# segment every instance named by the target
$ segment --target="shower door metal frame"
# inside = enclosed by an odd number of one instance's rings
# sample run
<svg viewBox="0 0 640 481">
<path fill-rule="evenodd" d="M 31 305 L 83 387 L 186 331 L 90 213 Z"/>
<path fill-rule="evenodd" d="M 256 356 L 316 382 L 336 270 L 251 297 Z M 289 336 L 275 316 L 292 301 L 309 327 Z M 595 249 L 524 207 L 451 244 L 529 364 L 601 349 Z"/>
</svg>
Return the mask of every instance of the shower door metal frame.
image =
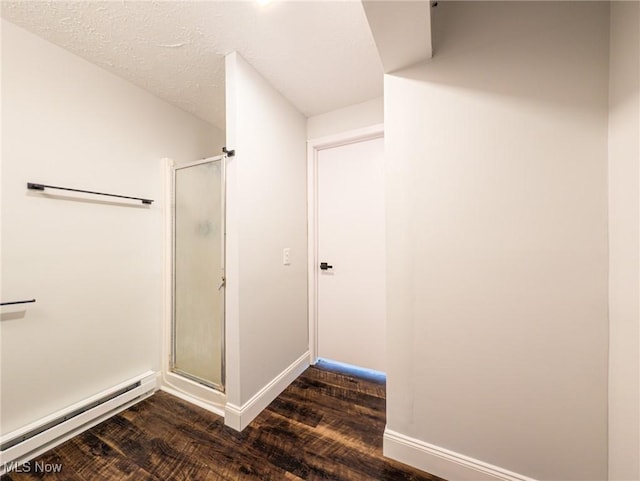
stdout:
<svg viewBox="0 0 640 481">
<path fill-rule="evenodd" d="M 172 166 L 171 171 L 171 263 L 172 267 L 171 280 L 171 348 L 169 367 L 170 371 L 185 378 L 221 392 L 225 393 L 225 380 L 226 376 L 225 357 L 226 344 L 225 340 L 226 322 L 226 205 L 226 164 L 227 154 Z M 213 162 L 220 162 L 221 176 L 221 215 L 222 241 L 221 263 L 222 269 L 220 289 L 223 289 L 222 304 L 223 315 L 221 333 L 221 384 L 214 383 L 203 379 L 176 368 L 176 282 L 175 278 L 176 260 L 176 171 L 191 167 Z"/>
</svg>

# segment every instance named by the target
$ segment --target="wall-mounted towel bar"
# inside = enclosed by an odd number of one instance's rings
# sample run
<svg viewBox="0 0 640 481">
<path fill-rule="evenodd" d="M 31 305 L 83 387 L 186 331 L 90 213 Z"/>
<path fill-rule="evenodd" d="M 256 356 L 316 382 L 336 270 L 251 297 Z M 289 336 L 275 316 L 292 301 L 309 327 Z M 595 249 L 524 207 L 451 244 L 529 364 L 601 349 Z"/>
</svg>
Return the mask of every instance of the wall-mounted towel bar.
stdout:
<svg viewBox="0 0 640 481">
<path fill-rule="evenodd" d="M 14 301 L 8 302 L 4 302 L 0 303 L 0 306 L 13 305 L 19 304 L 32 303 L 36 302 L 35 298 L 30 300 Z"/>
<path fill-rule="evenodd" d="M 42 191 L 46 188 L 83 193 L 105 196 L 134 200 L 138 200 L 145 204 L 149 205 L 153 203 L 153 200 L 149 199 L 112 194 L 78 189 L 61 187 L 42 184 L 32 183 L 27 183 L 27 188 L 33 190 L 37 190 Z"/>
</svg>

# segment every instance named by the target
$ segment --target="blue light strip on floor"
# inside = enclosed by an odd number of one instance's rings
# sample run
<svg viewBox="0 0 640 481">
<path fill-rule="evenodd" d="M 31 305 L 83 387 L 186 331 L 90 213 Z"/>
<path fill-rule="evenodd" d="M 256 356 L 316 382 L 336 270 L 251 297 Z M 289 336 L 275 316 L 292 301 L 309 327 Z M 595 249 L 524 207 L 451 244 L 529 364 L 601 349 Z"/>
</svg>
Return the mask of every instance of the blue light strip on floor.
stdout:
<svg viewBox="0 0 640 481">
<path fill-rule="evenodd" d="M 317 366 L 325 369 L 337 371 L 349 375 L 381 382 L 386 382 L 386 374 L 382 372 L 374 370 L 363 368 L 349 364 L 344 363 L 322 358 L 318 358 Z"/>
</svg>

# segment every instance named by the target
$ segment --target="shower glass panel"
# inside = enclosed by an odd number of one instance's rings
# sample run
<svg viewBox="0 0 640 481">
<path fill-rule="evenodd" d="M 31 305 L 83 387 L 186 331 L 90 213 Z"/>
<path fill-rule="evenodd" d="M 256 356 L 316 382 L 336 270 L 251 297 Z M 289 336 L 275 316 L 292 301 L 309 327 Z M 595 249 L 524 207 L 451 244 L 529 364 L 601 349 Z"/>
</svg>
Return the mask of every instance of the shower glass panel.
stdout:
<svg viewBox="0 0 640 481">
<path fill-rule="evenodd" d="M 222 158 L 214 158 L 174 168 L 173 181 L 174 206 L 173 217 L 173 333 L 172 371 L 190 379 L 222 391 L 224 386 L 224 214 L 224 176 Z"/>
</svg>

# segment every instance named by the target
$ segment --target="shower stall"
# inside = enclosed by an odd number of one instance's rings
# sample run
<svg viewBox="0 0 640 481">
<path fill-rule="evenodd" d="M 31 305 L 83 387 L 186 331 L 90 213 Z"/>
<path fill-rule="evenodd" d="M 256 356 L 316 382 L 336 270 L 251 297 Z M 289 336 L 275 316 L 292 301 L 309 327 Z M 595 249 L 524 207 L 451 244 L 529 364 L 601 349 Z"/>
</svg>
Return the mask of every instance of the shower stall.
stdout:
<svg viewBox="0 0 640 481">
<path fill-rule="evenodd" d="M 225 385 L 224 352 L 225 307 L 224 302 L 225 274 L 225 156 L 219 156 L 172 167 L 172 200 L 171 204 L 172 244 L 172 299 L 170 353 L 169 371 L 198 385 L 223 393 Z"/>
</svg>

